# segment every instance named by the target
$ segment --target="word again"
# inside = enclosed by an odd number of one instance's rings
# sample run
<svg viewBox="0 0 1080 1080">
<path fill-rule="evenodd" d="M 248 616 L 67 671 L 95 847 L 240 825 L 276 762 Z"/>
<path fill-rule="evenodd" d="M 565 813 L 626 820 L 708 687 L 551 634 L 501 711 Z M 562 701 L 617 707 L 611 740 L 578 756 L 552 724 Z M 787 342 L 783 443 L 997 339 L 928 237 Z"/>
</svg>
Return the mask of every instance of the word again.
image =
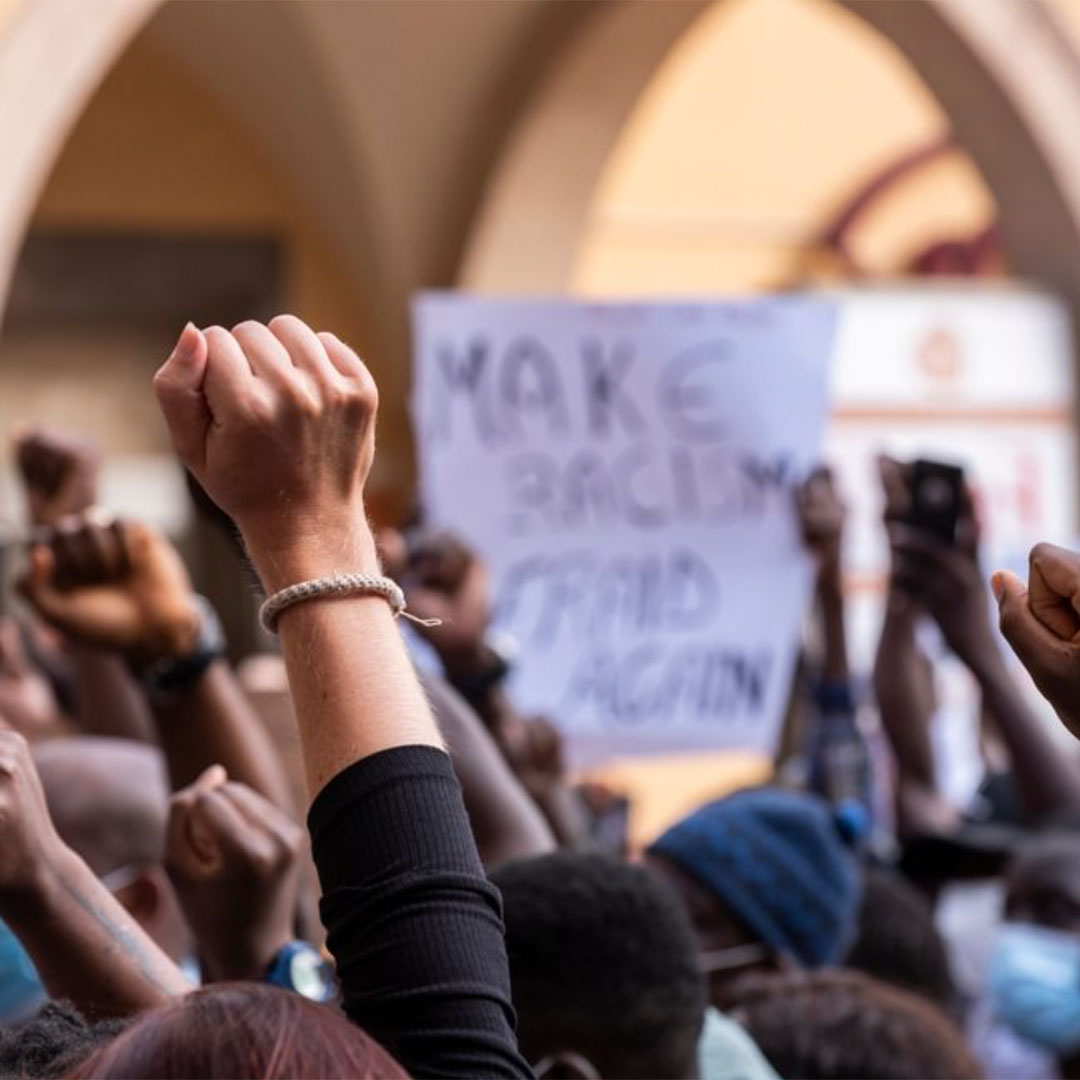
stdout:
<svg viewBox="0 0 1080 1080">
<path fill-rule="evenodd" d="M 561 704 L 568 719 L 588 710 L 603 725 L 662 725 L 677 718 L 682 722 L 752 723 L 763 716 L 774 662 L 772 649 L 689 644 L 673 647 L 656 642 L 634 647 L 622 652 L 607 650 L 586 653 L 572 672 Z"/>
</svg>

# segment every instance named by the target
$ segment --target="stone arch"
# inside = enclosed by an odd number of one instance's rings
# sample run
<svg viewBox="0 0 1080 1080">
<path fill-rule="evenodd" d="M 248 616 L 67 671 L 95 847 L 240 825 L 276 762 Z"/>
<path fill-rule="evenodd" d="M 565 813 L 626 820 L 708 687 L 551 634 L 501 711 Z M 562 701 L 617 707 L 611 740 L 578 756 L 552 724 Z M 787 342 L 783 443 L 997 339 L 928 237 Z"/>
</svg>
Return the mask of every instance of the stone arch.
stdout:
<svg viewBox="0 0 1080 1080">
<path fill-rule="evenodd" d="M 950 0 L 924 0 L 900 4 L 869 4 L 854 0 L 836 0 L 890 39 L 906 56 L 947 113 L 958 143 L 967 150 L 987 181 L 1001 208 L 1001 234 L 1012 265 L 1022 277 L 1061 293 L 1080 311 L 1080 142 L 1080 61 L 1051 7 L 1019 0 L 977 5 Z M 460 285 L 483 291 L 563 292 L 567 287 L 579 232 L 607 156 L 638 97 L 666 55 L 704 9 L 704 4 L 630 4 L 616 6 L 586 25 L 551 68 L 505 145 L 505 152 L 489 183 L 461 269 Z"/>
</svg>

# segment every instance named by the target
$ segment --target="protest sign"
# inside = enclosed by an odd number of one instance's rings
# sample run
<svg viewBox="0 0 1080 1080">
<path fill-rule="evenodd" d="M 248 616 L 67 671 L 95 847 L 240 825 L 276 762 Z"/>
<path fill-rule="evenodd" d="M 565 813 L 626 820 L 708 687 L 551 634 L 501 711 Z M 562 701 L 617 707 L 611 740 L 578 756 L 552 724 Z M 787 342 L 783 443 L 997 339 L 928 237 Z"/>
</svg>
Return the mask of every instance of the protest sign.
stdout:
<svg viewBox="0 0 1080 1080">
<path fill-rule="evenodd" d="M 415 303 L 416 360 L 413 406 L 420 453 L 422 502 L 428 523 L 462 535 L 488 560 L 493 573 L 497 621 L 520 645 L 512 689 L 519 706 L 555 718 L 581 754 L 701 747 L 772 747 L 781 721 L 810 585 L 810 566 L 800 547 L 792 488 L 818 458 L 827 412 L 827 370 L 836 318 L 832 302 L 797 297 L 735 302 L 601 304 L 566 301 L 501 301 L 428 293 Z"/>
</svg>

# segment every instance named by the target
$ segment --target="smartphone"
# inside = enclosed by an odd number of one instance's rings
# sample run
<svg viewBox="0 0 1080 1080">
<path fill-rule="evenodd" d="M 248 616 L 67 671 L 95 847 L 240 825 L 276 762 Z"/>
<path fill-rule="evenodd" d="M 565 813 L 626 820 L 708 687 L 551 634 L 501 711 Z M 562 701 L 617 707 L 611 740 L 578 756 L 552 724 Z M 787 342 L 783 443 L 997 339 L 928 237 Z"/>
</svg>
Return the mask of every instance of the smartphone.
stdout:
<svg viewBox="0 0 1080 1080">
<path fill-rule="evenodd" d="M 954 465 L 922 459 L 913 462 L 911 476 L 911 507 L 908 520 L 911 526 L 929 534 L 943 543 L 950 545 L 955 544 L 957 526 L 963 498 L 964 476 L 962 468 Z"/>
</svg>

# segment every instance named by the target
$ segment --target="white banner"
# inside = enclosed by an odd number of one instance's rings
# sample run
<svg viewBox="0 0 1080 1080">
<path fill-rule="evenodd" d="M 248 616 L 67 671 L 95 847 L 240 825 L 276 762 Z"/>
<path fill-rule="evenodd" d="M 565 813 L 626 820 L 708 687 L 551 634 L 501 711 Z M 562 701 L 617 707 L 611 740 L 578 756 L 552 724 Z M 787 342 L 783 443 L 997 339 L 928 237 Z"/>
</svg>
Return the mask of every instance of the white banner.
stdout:
<svg viewBox="0 0 1080 1080">
<path fill-rule="evenodd" d="M 427 523 L 462 535 L 492 566 L 499 626 L 521 645 L 512 691 L 521 707 L 553 717 L 572 737 L 578 759 L 608 752 L 717 747 L 772 749 L 785 707 L 811 579 L 793 511 L 792 487 L 818 459 L 827 415 L 827 370 L 837 311 L 832 301 L 796 297 L 736 302 L 609 304 L 484 300 L 430 293 L 415 302 L 416 359 L 413 406 L 420 451 L 422 497 Z"/>
</svg>

